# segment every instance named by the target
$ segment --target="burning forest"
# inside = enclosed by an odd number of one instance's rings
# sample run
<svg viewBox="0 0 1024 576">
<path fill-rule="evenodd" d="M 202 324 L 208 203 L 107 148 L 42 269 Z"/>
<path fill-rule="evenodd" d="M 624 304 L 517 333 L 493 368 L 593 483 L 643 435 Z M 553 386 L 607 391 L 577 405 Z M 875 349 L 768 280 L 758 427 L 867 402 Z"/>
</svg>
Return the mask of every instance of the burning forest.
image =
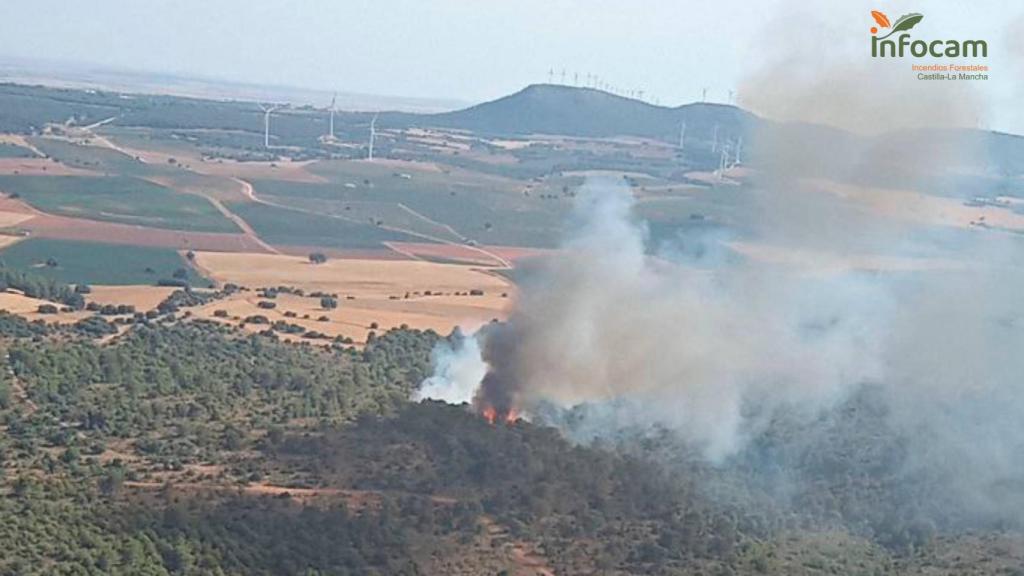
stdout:
<svg viewBox="0 0 1024 576">
<path fill-rule="evenodd" d="M 982 104 L 968 92 L 915 93 L 909 100 L 889 89 L 836 92 L 832 81 L 847 82 L 856 72 L 834 79 L 825 64 L 784 95 L 777 93 L 769 74 L 752 76 L 742 94 L 754 107 L 792 121 L 813 121 L 858 131 L 840 142 L 834 134 L 809 136 L 792 124 L 779 124 L 751 136 L 750 171 L 744 180 L 715 193 L 742 196 L 748 205 L 711 226 L 697 227 L 655 247 L 647 224 L 638 214 L 638 192 L 622 175 L 591 176 L 580 191 L 561 250 L 531 266 L 509 319 L 447 340 L 434 353 L 435 374 L 423 383 L 415 397 L 466 403 L 491 423 L 520 417 L 555 428 L 574 442 L 632 445 L 640 438 L 668 434 L 677 448 L 658 453 L 669 462 L 692 457 L 724 473 L 755 470 L 755 488 L 777 507 L 802 510 L 795 498 L 816 478 L 798 458 L 819 458 L 806 450 L 815 445 L 853 478 L 882 473 L 892 484 L 852 497 L 872 500 L 860 521 L 884 531 L 886 508 L 906 519 L 955 531 L 967 526 L 1023 526 L 1024 415 L 1024 330 L 1018 304 L 1024 283 L 1018 234 L 925 224 L 942 213 L 900 212 L 894 190 L 913 189 L 927 195 L 936 184 L 935 168 L 983 174 L 995 162 L 977 139 L 964 137 L 960 128 L 980 115 Z M 861 464 L 828 452 L 845 450 L 864 454 Z M 729 490 L 709 485 L 708 490 L 721 496 Z M 866 188 L 883 190 L 870 200 Z M 886 202 L 884 213 L 871 203 Z"/>
</svg>

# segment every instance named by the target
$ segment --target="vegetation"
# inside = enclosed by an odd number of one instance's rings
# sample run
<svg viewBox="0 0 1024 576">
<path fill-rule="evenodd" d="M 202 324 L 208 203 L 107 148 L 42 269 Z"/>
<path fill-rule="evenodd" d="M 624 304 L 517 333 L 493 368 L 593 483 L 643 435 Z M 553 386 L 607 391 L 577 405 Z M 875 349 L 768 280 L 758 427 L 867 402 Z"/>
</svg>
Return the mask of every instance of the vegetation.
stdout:
<svg viewBox="0 0 1024 576">
<path fill-rule="evenodd" d="M 493 426 L 463 407 L 405 400 L 430 369 L 429 359 L 437 334 L 400 329 L 376 337 L 362 351 L 337 345 L 291 345 L 206 322 L 137 322 L 127 333 L 106 344 L 54 334 L 40 325 L 0 313 L 9 376 L 0 377 L 0 416 L 8 427 L 0 442 L 0 512 L 7 520 L 0 529 L 0 572 L 16 574 L 481 574 L 515 569 L 515 553 L 500 554 L 503 544 L 534 550 L 556 573 L 673 574 L 902 574 L 928 565 L 934 574 L 959 574 L 954 554 L 996 574 L 1020 561 L 1021 538 L 1011 531 L 983 541 L 939 523 L 922 523 L 915 508 L 922 499 L 907 498 L 884 472 L 858 479 L 854 459 L 893 457 L 881 415 L 873 411 L 870 389 L 839 410 L 847 416 L 826 425 L 844 427 L 832 435 L 809 431 L 799 437 L 829 438 L 824 444 L 769 444 L 756 439 L 751 452 L 721 466 L 710 466 L 668 434 L 623 437 L 621 443 L 587 447 L 571 444 L 556 429 L 522 422 Z M 792 508 L 767 494 L 763 470 L 751 463 L 770 449 L 803 480 L 792 483 Z M 115 333 L 114 327 L 99 318 L 72 327 L 91 338 Z M 782 419 L 764 437 L 779 439 L 802 432 Z M 814 458 L 821 454 L 855 454 L 852 460 Z M 839 485 L 851 500 L 828 499 Z M 846 428 L 866 431 L 851 440 Z M 835 442 L 865 442 L 861 448 Z"/>
<path fill-rule="evenodd" d="M 351 162 L 324 161 L 310 168 L 319 175 L 330 180 L 330 185 L 264 180 L 252 182 L 258 194 L 270 200 L 311 213 L 324 214 L 373 225 L 379 221 L 385 225 L 448 241 L 459 242 L 467 238 L 487 243 L 532 246 L 551 246 L 558 242 L 557 228 L 570 206 L 568 201 L 548 201 L 522 194 L 523 184 L 514 180 L 465 171 L 452 174 L 423 172 L 410 179 L 398 178 L 382 167 L 366 166 Z M 492 224 L 491 229 L 484 229 L 487 222 Z M 344 187 L 355 182 L 356 188 Z"/>
<path fill-rule="evenodd" d="M 37 274 L 10 269 L 6 267 L 0 267 L 0 290 L 5 291 L 9 289 L 17 290 L 30 297 L 54 301 L 79 310 L 84 306 L 84 299 L 81 292 L 75 288 L 62 283 L 43 274 Z"/>
<path fill-rule="evenodd" d="M 36 130 L 41 130 L 47 122 L 64 122 L 71 119 L 81 122 L 97 121 L 117 114 L 116 95 L 91 94 L 82 90 L 47 88 L 36 86 L 22 86 L 11 84 L 0 84 L 0 132 L 29 133 Z"/>
<path fill-rule="evenodd" d="M 260 237 L 273 244 L 359 249 L 366 248 L 383 248 L 382 241 L 421 241 L 415 237 L 398 232 L 394 232 L 368 223 L 354 222 L 334 217 L 255 203 L 230 203 L 231 210 L 247 221 L 255 230 Z"/>
<path fill-rule="evenodd" d="M 101 284 L 126 285 L 136 284 L 155 285 L 162 279 L 172 279 L 178 269 L 186 270 L 185 278 L 177 278 L 184 284 L 199 286 L 208 286 L 210 281 L 199 275 L 174 249 L 51 239 L 31 238 L 5 248 L 0 254 L 0 259 L 9 270 L 20 272 L 45 281 L 81 285 Z M 51 267 L 44 264 L 51 259 L 56 265 Z M 51 300 L 50 296 L 38 296 Z"/>
<path fill-rule="evenodd" d="M 583 407 L 532 414 L 533 421 L 490 424 L 467 407 L 407 400 L 430 370 L 430 355 L 441 336 L 405 328 L 382 333 L 374 321 L 365 346 L 257 313 L 242 320 L 260 334 L 191 318 L 190 310 L 241 288 L 200 290 L 191 252 L 31 238 L 3 250 L 2 287 L 46 300 L 39 313 L 82 307 L 92 284 L 159 284 L 181 288 L 145 314 L 129 305 L 90 305 L 93 316 L 60 326 L 0 313 L 0 574 L 204 575 L 507 574 L 548 570 L 556 574 L 755 575 L 1022 574 L 1024 541 L 1019 523 L 971 517 L 928 471 L 911 477 L 894 465 L 913 456 L 869 386 L 811 421 L 782 413 L 748 433 L 747 448 L 714 466 L 668 430 L 625 431 L 614 440 L 593 441 L 578 425 Z M 266 241 L 300 247 L 313 263 L 323 263 L 330 248 L 377 248 L 392 240 L 552 246 L 582 178 L 570 171 L 594 168 L 623 171 L 653 238 L 673 238 L 736 218 L 744 187 L 717 187 L 712 199 L 696 194 L 684 170 L 719 160 L 701 153 L 713 121 L 726 137 L 756 120 L 728 107 L 700 106 L 667 110 L 569 89 L 533 89 L 483 108 L 426 118 L 430 123 L 489 131 L 549 129 L 594 136 L 625 126 L 647 137 L 673 141 L 683 118 L 695 140 L 685 161 L 664 149 L 655 161 L 615 142 L 589 142 L 585 151 L 552 139 L 504 150 L 483 136 L 465 136 L 466 148 L 438 151 L 392 130 L 381 139 L 380 154 L 434 162 L 441 169 L 396 175 L 391 164 L 339 161 L 359 148 L 325 148 L 323 111 L 295 108 L 275 112 L 273 137 L 295 158 L 334 158 L 307 166 L 323 182 L 253 181 L 260 203 L 239 200 L 236 182 L 189 172 L 190 162 L 224 159 L 287 161 L 262 148 L 262 112 L 253 104 L 2 85 L 0 89 L 0 130 L 58 133 L 111 117 L 103 132 L 175 157 L 175 162 L 146 163 L 116 150 L 35 136 L 28 140 L 54 160 L 98 174 L 93 177 L 3 177 L 0 186 L 42 209 L 66 215 L 180 230 L 239 231 L 205 199 L 179 192 L 232 192 L 224 201 Z M 362 143 L 367 116 L 339 113 L 337 135 Z M 307 295 L 282 285 L 255 291 L 261 311 L 275 309 L 277 294 Z M 425 118 L 382 113 L 381 126 L 395 129 Z M 325 312 L 339 305 L 339 294 L 310 292 Z M 1021 154 L 1004 153 L 997 171 L 1018 165 Z M 582 98 L 566 114 L 564 98 Z M 1020 485 L 1007 482 L 1006 494 L 1020 494 Z M 609 118 L 606 126 L 593 126 L 593 115 Z"/>
<path fill-rule="evenodd" d="M 36 208 L 44 212 L 66 216 L 168 229 L 202 232 L 239 232 L 237 226 L 223 215 L 208 201 L 198 196 L 178 193 L 167 188 L 142 179 L 118 176 L 105 177 L 61 176 L 0 176 L 0 188 L 9 193 L 14 193 Z"/>
</svg>

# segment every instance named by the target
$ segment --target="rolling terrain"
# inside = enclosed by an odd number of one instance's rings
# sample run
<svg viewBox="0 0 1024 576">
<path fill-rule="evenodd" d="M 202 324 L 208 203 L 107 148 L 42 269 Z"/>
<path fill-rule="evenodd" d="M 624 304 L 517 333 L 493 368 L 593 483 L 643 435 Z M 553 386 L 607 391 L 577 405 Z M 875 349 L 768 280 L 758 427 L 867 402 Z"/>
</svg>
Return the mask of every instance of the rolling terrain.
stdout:
<svg viewBox="0 0 1024 576">
<path fill-rule="evenodd" d="M 1019 136 L 978 131 L 912 131 L 870 137 L 819 126 L 772 123 L 734 106 L 705 103 L 663 107 L 586 88 L 538 84 L 492 102 L 442 114 L 380 113 L 373 160 L 367 160 L 370 113 L 338 111 L 331 139 L 325 109 L 295 104 L 273 113 L 269 148 L 263 144 L 263 112 L 256 102 L 0 85 L 0 477 L 0 574 L 331 574 L 896 575 L 1017 574 L 1024 560 L 1021 526 L 962 517 L 940 474 L 899 475 L 893 463 L 910 461 L 909 432 L 895 428 L 871 381 L 804 421 L 786 412 L 742 431 L 748 443 L 727 458 L 711 463 L 673 431 L 660 427 L 582 443 L 589 404 L 489 422 L 471 406 L 409 400 L 439 364 L 457 377 L 469 368 L 444 354 L 464 345 L 462 334 L 506 321 L 539 273 L 580 273 L 565 256 L 581 227 L 608 243 L 589 255 L 610 268 L 588 286 L 649 277 L 650 271 L 683 270 L 673 294 L 702 283 L 721 262 L 749 262 L 756 274 L 741 279 L 739 292 L 769 298 L 774 271 L 794 272 L 801 287 L 837 279 L 899 279 L 907 284 L 982 270 L 963 246 L 990 242 L 1012 252 L 1024 230 L 1024 144 Z M 603 315 L 627 311 L 613 327 L 638 330 L 621 339 L 596 320 L 564 345 L 571 355 L 608 336 L 622 357 L 634 342 L 653 337 L 668 355 L 691 334 L 644 332 L 683 318 L 644 310 L 659 294 L 641 288 L 604 302 L 583 289 L 566 291 L 550 318 L 578 319 L 592 305 Z M 646 246 L 621 274 L 611 260 L 629 239 L 579 220 L 592 181 L 610 181 L 633 202 L 626 219 Z M 952 141 L 985 151 L 940 174 L 893 160 L 897 148 L 938 149 Z M 801 339 L 846 327 L 841 318 L 826 315 L 800 327 Z M 850 224 L 872 232 L 820 243 L 816 232 Z M 728 321 L 729 345 L 743 346 L 754 332 Z M 711 311 L 724 288 L 711 284 L 696 302 Z M 560 349 L 553 338 L 531 341 L 540 352 Z M 1006 481 L 998 486 L 1012 503 L 1020 487 Z M 1017 318 L 999 318 L 1000 329 L 1013 330 Z"/>
<path fill-rule="evenodd" d="M 1017 233 L 1023 229 L 1017 196 L 1021 137 L 976 131 L 906 131 L 881 138 L 810 125 L 784 125 L 766 121 L 733 106 L 698 103 L 668 108 L 587 88 L 536 84 L 501 99 L 441 114 L 384 113 L 379 118 L 375 161 L 365 161 L 369 115 L 338 111 L 334 139 L 324 136 L 326 112 L 309 106 L 283 107 L 274 117 L 270 148 L 261 145 L 261 111 L 254 103 L 11 85 L 2 85 L 0 95 L 11 115 L 0 118 L 5 154 L 0 160 L 1 213 L 7 266 L 70 283 L 156 285 L 183 262 L 185 281 L 203 283 L 204 272 L 192 257 L 196 252 L 229 252 L 256 262 L 265 254 L 422 261 L 502 271 L 560 246 L 580 188 L 592 176 L 618 174 L 631 190 L 653 247 L 668 247 L 690 257 L 717 252 L 740 258 L 778 257 L 788 246 L 758 246 L 757 206 L 761 180 L 780 160 L 764 150 L 795 150 L 797 176 L 828 193 L 838 209 L 859 211 L 883 225 L 912 225 L 923 238 L 932 227 Z M 983 151 L 989 165 L 964 157 L 958 177 L 940 176 L 922 181 L 914 167 L 886 165 L 896 148 L 929 146 L 939 150 L 953 142 Z M 75 271 L 71 262 L 107 261 L 110 279 Z M 863 246 L 858 261 L 870 262 L 871 246 Z M 446 311 L 449 328 L 464 320 Z M 81 243 L 81 255 L 67 252 L 73 243 Z M 779 143 L 778 148 L 753 145 L 763 140 Z M 418 327 L 443 328 L 430 321 Z"/>
<path fill-rule="evenodd" d="M 12 115 L 0 118 L 7 152 L 0 162 L 0 188 L 5 194 L 3 213 L 10 244 L 31 237 L 31 258 L 8 246 L 10 264 L 26 271 L 47 260 L 45 239 L 95 246 L 120 244 L 188 253 L 195 251 L 305 255 L 322 252 L 331 258 L 363 257 L 420 260 L 506 268 L 518 257 L 556 248 L 580 186 L 592 175 L 620 172 L 632 190 L 654 246 L 683 245 L 702 253 L 707 237 L 728 238 L 748 247 L 756 245 L 749 205 L 757 195 L 755 178 L 775 161 L 750 143 L 763 139 L 776 140 L 806 156 L 799 168 L 859 206 L 882 220 L 917 220 L 916 224 L 1018 231 L 1014 180 L 1022 139 L 1007 134 L 905 132 L 883 140 L 810 125 L 777 125 L 732 106 L 698 103 L 669 108 L 592 89 L 537 84 L 503 98 L 456 111 L 437 114 L 384 113 L 379 119 L 376 161 L 365 161 L 369 115 L 347 112 L 336 114 L 336 139 L 325 138 L 325 112 L 311 107 L 285 107 L 275 115 L 270 149 L 262 147 L 260 109 L 251 103 L 7 85 L 0 92 Z M 949 138 L 968 139 L 996 163 L 980 174 L 931 181 L 916 210 L 905 210 L 908 191 L 875 189 L 900 183 L 899 170 L 882 170 L 887 147 L 933 145 Z M 113 258 L 110 284 L 157 282 L 165 273 L 139 275 L 134 258 Z M 816 156 L 821 149 L 842 150 L 875 168 L 855 171 Z M 100 278 L 63 274 L 65 282 L 77 277 L 101 285 Z M 202 275 L 184 258 L 191 279 Z M 967 158 L 963 171 L 978 172 Z"/>
</svg>

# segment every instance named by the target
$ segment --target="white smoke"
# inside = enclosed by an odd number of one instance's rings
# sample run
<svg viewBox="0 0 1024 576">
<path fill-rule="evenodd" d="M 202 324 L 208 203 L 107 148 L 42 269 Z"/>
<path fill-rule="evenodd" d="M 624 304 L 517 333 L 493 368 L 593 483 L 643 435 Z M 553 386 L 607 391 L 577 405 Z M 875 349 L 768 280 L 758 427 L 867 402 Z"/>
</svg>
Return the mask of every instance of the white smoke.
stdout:
<svg viewBox="0 0 1024 576">
<path fill-rule="evenodd" d="M 474 336 L 465 337 L 458 333 L 451 341 L 440 341 L 432 352 L 433 375 L 425 380 L 413 396 L 413 400 L 418 401 L 427 399 L 443 401 L 452 404 L 470 402 L 486 372 L 486 365 L 482 362 L 479 344 Z"/>
<path fill-rule="evenodd" d="M 585 402 L 629 401 L 629 414 L 618 414 L 619 424 L 660 424 L 679 430 L 717 459 L 740 447 L 743 432 L 752 428 L 743 413 L 749 403 L 763 407 L 798 401 L 808 407 L 830 405 L 848 386 L 880 378 L 878 341 L 871 336 L 890 305 L 882 291 L 865 277 L 821 278 L 755 265 L 744 265 L 705 272 L 646 254 L 644 225 L 631 219 L 632 195 L 623 183 L 609 178 L 589 181 L 581 191 L 573 227 L 563 252 L 549 259 L 524 287 L 508 325 L 481 334 L 486 346 L 497 346 L 504 352 L 488 367 L 474 342 L 453 351 L 446 343 L 435 358 L 436 374 L 424 384 L 420 397 L 466 399 L 478 386 L 487 368 L 508 372 L 512 380 L 499 385 L 514 387 L 516 408 L 528 411 L 544 402 L 567 408 Z"/>
<path fill-rule="evenodd" d="M 892 427 L 906 442 L 908 458 L 898 464 L 904 473 L 938 479 L 947 500 L 986 518 L 1020 517 L 1024 502 L 1024 322 L 1019 301 L 1024 289 L 1020 235 L 1002 231 L 957 228 L 942 220 L 943 212 L 963 209 L 956 200 L 915 204 L 914 193 L 935 201 L 934 183 L 954 174 L 976 184 L 991 176 L 983 135 L 956 130 L 985 116 L 980 102 L 963 86 L 948 90 L 921 83 L 906 88 L 906 68 L 849 67 L 845 61 L 811 62 L 807 77 L 789 78 L 800 58 L 819 58 L 819 50 L 803 50 L 769 65 L 743 85 L 742 97 L 770 117 L 864 130 L 865 136 L 764 122 L 750 140 L 756 182 L 745 188 L 729 216 L 746 243 L 792 256 L 780 264 L 740 258 L 721 259 L 696 267 L 675 260 L 671 251 L 650 255 L 644 225 L 632 218 L 632 192 L 616 179 L 590 179 L 582 190 L 561 251 L 547 259 L 524 282 L 509 321 L 478 332 L 479 347 L 459 355 L 460 374 L 445 377 L 453 360 L 440 356 L 430 395 L 508 403 L 527 412 L 585 404 L 574 427 L 595 437 L 635 426 L 661 425 L 672 429 L 718 462 L 739 451 L 781 408 L 815 417 L 867 383 L 879 390 Z M 971 194 L 951 185 L 945 194 Z"/>
</svg>

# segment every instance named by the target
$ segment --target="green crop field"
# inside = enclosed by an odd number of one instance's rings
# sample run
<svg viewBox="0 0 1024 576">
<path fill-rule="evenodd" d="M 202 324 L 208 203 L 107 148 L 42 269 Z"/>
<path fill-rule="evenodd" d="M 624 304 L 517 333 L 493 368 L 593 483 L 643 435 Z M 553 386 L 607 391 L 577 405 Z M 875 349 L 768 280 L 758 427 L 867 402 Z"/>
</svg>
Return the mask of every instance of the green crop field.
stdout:
<svg viewBox="0 0 1024 576">
<path fill-rule="evenodd" d="M 407 222 L 411 230 L 424 233 L 440 224 L 450 226 L 463 236 L 481 243 L 539 247 L 548 247 L 557 244 L 561 223 L 571 204 L 570 200 L 551 190 L 535 190 L 527 196 L 522 182 L 459 170 L 450 172 L 414 172 L 407 178 L 395 175 L 391 169 L 354 162 L 322 162 L 314 165 L 312 171 L 330 180 L 331 184 L 314 184 L 266 180 L 253 181 L 256 194 L 283 204 L 335 213 L 346 209 L 350 212 L 357 210 L 357 203 L 374 203 L 373 209 L 395 218 L 398 214 L 392 210 L 385 212 L 381 205 L 388 204 L 419 215 L 418 222 Z M 388 216 L 382 214 L 381 219 L 388 223 Z M 436 225 L 425 227 L 432 220 Z"/>
<path fill-rule="evenodd" d="M 184 269 L 188 272 L 187 279 L 192 285 L 205 287 L 211 285 L 207 279 L 197 274 L 181 255 L 173 249 L 50 239 L 29 239 L 12 245 L 0 252 L 0 259 L 6 267 L 73 284 L 122 285 L 152 285 L 163 279 L 171 279 L 177 270 Z"/>
<path fill-rule="evenodd" d="M 37 176 L 0 176 L 0 190 L 19 196 L 34 207 L 44 212 L 65 216 L 167 229 L 203 232 L 239 232 L 237 226 L 223 215 L 207 200 L 198 196 L 179 193 L 145 180 L 127 177 Z"/>
<path fill-rule="evenodd" d="M 171 155 L 186 156 L 202 152 L 206 153 L 216 150 L 253 150 L 258 151 L 263 149 L 263 133 L 234 129 L 205 128 L 196 130 L 142 127 L 128 127 L 111 124 L 100 128 L 99 132 L 121 145 L 133 148 L 159 152 Z M 259 130 L 260 124 L 256 123 L 249 127 Z"/>
<path fill-rule="evenodd" d="M 230 203 L 230 209 L 249 223 L 262 239 L 274 244 L 356 249 L 381 248 L 384 241 L 425 241 L 416 237 L 388 230 L 368 223 L 354 222 L 331 216 L 286 209 L 252 202 Z"/>
<path fill-rule="evenodd" d="M 29 137 L 30 143 L 48 156 L 64 164 L 69 166 L 111 174 L 132 175 L 144 175 L 147 171 L 147 166 L 137 159 L 112 149 L 95 146 L 85 146 L 51 138 Z"/>
<path fill-rule="evenodd" d="M 254 186 L 259 197 L 274 203 L 317 214 L 330 215 L 373 225 L 383 225 L 446 241 L 459 242 L 464 239 L 443 223 L 436 222 L 398 202 L 385 200 L 375 200 L 374 189 L 351 189 L 331 184 L 311 184 L 277 181 L 258 181 Z"/>
<path fill-rule="evenodd" d="M 175 190 L 191 192 L 212 192 L 237 191 L 237 185 L 228 178 L 203 175 L 184 168 L 181 163 L 167 164 L 145 163 L 133 157 L 112 149 L 89 145 L 80 145 L 48 138 L 33 138 L 33 143 L 44 153 L 66 165 L 101 173 L 108 176 L 132 176 L 166 183 Z M 169 147 L 157 150 L 169 153 L 182 153 L 186 144 L 169 139 L 164 141 L 178 146 L 173 149 Z M 135 135 L 136 141 L 128 143 L 146 148 L 143 142 L 153 143 Z"/>
</svg>

